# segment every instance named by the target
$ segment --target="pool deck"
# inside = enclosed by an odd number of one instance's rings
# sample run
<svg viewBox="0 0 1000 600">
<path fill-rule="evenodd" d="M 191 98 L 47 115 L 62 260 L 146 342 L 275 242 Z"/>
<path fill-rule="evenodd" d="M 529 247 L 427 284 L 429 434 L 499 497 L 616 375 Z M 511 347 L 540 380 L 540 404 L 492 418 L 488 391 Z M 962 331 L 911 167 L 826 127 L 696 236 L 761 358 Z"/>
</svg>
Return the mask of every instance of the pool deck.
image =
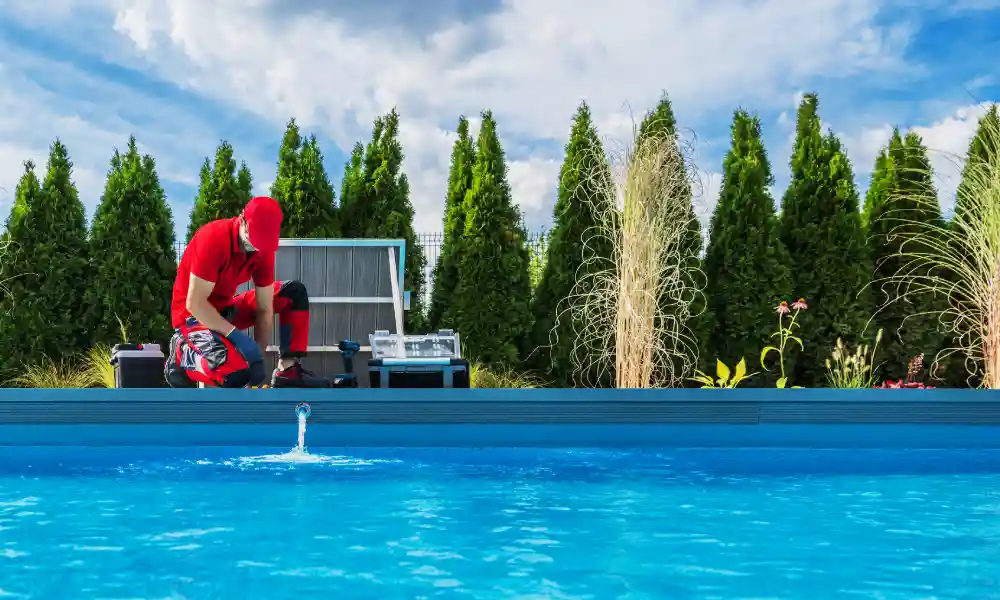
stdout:
<svg viewBox="0 0 1000 600">
<path fill-rule="evenodd" d="M 901 448 L 1000 448 L 1000 392 L 975 390 L 843 390 L 830 389 L 638 390 L 567 389 L 499 390 L 367 389 L 345 390 L 225 390 L 117 389 L 113 390 L 0 389 L 0 446 L 186 446 L 190 445 L 293 446 L 296 432 L 295 406 L 304 400 L 311 408 L 306 444 L 315 447 L 413 446 L 720 447 Z"/>
</svg>

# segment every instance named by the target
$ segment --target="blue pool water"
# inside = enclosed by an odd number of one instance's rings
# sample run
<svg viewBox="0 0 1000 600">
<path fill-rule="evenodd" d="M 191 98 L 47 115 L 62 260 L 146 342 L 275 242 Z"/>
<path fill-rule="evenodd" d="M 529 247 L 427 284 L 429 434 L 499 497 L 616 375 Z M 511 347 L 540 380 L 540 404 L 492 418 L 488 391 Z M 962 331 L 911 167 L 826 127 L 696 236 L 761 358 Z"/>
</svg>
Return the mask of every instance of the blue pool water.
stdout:
<svg viewBox="0 0 1000 600">
<path fill-rule="evenodd" d="M 724 450 L 637 452 L 578 450 L 311 450 L 327 460 L 310 464 L 279 462 L 265 449 L 229 448 L 73 449 L 0 447 L 0 599 L 344 599 L 700 599 L 1000 599 L 1000 452 L 943 452 Z"/>
</svg>

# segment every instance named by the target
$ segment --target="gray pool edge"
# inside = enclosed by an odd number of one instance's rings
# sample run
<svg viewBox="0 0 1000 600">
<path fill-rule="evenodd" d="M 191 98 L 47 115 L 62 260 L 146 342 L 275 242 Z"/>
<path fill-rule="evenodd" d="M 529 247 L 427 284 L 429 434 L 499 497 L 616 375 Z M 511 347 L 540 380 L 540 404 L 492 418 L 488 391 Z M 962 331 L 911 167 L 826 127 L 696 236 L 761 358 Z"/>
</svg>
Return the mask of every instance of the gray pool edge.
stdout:
<svg viewBox="0 0 1000 600">
<path fill-rule="evenodd" d="M 973 390 L 612 390 L 548 389 L 526 390 L 203 390 L 133 389 L 108 390 L 0 389 L 0 446 L 233 446 L 292 447 L 296 436 L 295 405 L 304 400 L 313 408 L 306 439 L 310 447 L 795 447 L 824 448 L 1000 448 L 1000 392 Z"/>
</svg>

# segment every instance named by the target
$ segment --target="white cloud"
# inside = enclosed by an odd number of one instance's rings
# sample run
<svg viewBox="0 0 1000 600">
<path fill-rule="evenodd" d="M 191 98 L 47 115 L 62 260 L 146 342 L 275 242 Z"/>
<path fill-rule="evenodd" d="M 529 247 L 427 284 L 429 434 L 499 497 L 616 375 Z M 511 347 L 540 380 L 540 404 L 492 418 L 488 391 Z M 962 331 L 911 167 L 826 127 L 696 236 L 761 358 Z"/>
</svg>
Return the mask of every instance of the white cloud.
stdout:
<svg viewBox="0 0 1000 600">
<path fill-rule="evenodd" d="M 910 128 L 922 137 L 931 160 L 943 212 L 949 215 L 954 206 L 955 193 L 960 177 L 965 154 L 978 126 L 978 122 L 988 109 L 990 102 L 957 108 L 950 114 L 928 125 L 917 125 Z M 886 146 L 893 130 L 893 125 L 883 124 L 867 128 L 856 134 L 842 136 L 857 173 L 869 173 L 880 150 Z"/>
<path fill-rule="evenodd" d="M 443 25 L 425 36 L 406 35 L 395 29 L 358 28 L 324 12 L 274 19 L 275 2 L 164 0 L 119 0 L 114 29 L 128 38 L 156 73 L 170 81 L 279 123 L 294 115 L 304 127 L 319 127 L 345 151 L 367 134 L 373 117 L 397 105 L 406 128 L 404 144 L 419 228 L 439 228 L 451 138 L 456 116 L 492 108 L 504 140 L 534 139 L 563 142 L 568 131 L 567 120 L 581 99 L 588 99 L 598 122 L 612 124 L 603 134 L 622 135 L 626 103 L 644 107 L 653 104 L 662 89 L 668 89 L 681 115 L 687 106 L 703 110 L 732 106 L 736 97 L 760 107 L 784 103 L 794 89 L 789 83 L 820 75 L 835 77 L 897 67 L 908 32 L 877 24 L 878 4 L 865 0 L 818 0 L 811 2 L 725 0 L 717 2 L 622 0 L 613 4 L 564 0 L 509 0 L 495 13 L 471 22 Z M 509 155 L 515 197 L 527 213 L 545 218 L 555 196 L 558 167 L 553 160 L 528 153 Z M 470 58 L 467 50 L 476 45 L 480 50 Z"/>
</svg>

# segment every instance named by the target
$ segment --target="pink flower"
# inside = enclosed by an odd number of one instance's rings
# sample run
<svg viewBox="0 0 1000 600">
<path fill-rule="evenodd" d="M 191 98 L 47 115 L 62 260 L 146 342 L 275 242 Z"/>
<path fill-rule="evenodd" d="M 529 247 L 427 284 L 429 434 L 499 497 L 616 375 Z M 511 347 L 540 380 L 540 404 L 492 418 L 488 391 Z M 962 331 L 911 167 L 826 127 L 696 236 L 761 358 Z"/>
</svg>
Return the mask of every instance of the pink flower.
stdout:
<svg viewBox="0 0 1000 600">
<path fill-rule="evenodd" d="M 799 310 L 807 310 L 808 306 L 804 298 L 800 298 L 791 305 L 792 309 Z"/>
<path fill-rule="evenodd" d="M 776 310 L 779 315 L 787 315 L 790 311 L 787 301 L 782 301 L 778 306 Z"/>
</svg>

